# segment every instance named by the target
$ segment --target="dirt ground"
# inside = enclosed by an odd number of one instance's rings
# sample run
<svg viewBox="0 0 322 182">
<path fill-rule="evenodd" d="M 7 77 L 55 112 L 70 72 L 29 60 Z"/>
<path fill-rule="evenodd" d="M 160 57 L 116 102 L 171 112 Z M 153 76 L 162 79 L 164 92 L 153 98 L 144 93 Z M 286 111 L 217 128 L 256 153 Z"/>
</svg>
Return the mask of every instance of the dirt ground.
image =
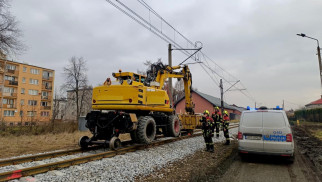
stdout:
<svg viewBox="0 0 322 182">
<path fill-rule="evenodd" d="M 302 181 L 322 181 L 322 171 L 321 167 L 322 161 L 322 141 L 316 137 L 315 133 L 322 130 L 322 126 L 310 125 L 293 126 L 293 134 L 296 144 L 295 159 L 294 163 L 290 163 L 287 159 L 279 157 L 264 156 L 253 156 L 241 159 L 236 148 L 238 147 L 237 141 L 233 141 L 232 145 L 228 146 L 221 144 L 215 144 L 215 153 L 210 153 L 203 151 L 199 151 L 192 155 L 187 157 L 183 160 L 172 163 L 167 167 L 157 171 L 149 176 L 142 176 L 137 178 L 136 181 Z"/>
<path fill-rule="evenodd" d="M 300 155 L 302 155 L 308 158 L 312 164 L 311 166 L 313 171 L 320 174 L 321 179 L 322 181 L 322 140 L 316 137 L 316 133 L 318 133 L 322 131 L 322 125 L 304 125 L 302 126 L 297 126 L 293 127 L 293 132 L 294 138 L 299 149 Z"/>
</svg>

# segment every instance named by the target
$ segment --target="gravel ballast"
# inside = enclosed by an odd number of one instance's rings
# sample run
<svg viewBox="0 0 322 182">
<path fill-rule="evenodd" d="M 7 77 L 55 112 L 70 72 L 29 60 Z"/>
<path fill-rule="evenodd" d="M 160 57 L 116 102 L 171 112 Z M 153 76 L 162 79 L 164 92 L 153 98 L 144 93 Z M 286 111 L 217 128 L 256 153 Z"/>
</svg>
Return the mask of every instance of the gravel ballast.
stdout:
<svg viewBox="0 0 322 182">
<path fill-rule="evenodd" d="M 107 158 L 67 168 L 61 169 L 58 174 L 50 172 L 33 176 L 40 181 L 133 181 L 138 176 L 145 176 L 150 174 L 154 171 L 166 167 L 168 164 L 182 159 L 189 155 L 193 154 L 197 151 L 205 148 L 204 140 L 202 136 L 182 140 L 160 146 L 116 156 L 112 158 Z M 219 138 L 213 138 L 215 143 L 225 141 L 225 139 L 222 132 Z M 230 136 L 236 135 L 238 128 L 230 129 Z"/>
</svg>

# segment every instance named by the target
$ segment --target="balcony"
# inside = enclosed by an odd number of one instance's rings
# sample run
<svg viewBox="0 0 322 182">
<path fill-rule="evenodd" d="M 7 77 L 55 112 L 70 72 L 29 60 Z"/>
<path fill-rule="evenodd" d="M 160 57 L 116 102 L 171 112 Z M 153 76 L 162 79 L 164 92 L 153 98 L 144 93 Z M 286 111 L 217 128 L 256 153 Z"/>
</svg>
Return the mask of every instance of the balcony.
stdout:
<svg viewBox="0 0 322 182">
<path fill-rule="evenodd" d="M 50 90 L 51 91 L 52 90 L 52 86 L 42 85 L 42 90 Z"/>
<path fill-rule="evenodd" d="M 41 106 L 41 110 L 51 110 L 51 106 Z"/>
<path fill-rule="evenodd" d="M 53 81 L 53 77 L 51 77 L 43 76 L 42 79 L 48 81 Z"/>
<path fill-rule="evenodd" d="M 14 104 L 3 104 L 3 108 L 14 109 L 16 108 L 16 105 Z"/>
<path fill-rule="evenodd" d="M 3 93 L 3 97 L 17 97 L 17 93 Z"/>
<path fill-rule="evenodd" d="M 15 75 L 18 75 L 19 73 L 19 71 L 17 70 L 13 70 L 7 69 L 6 72 L 7 73 Z"/>
<path fill-rule="evenodd" d="M 18 86 L 18 81 L 5 80 L 5 86 Z"/>
<path fill-rule="evenodd" d="M 51 100 L 52 99 L 51 96 L 41 96 L 41 100 Z"/>
</svg>

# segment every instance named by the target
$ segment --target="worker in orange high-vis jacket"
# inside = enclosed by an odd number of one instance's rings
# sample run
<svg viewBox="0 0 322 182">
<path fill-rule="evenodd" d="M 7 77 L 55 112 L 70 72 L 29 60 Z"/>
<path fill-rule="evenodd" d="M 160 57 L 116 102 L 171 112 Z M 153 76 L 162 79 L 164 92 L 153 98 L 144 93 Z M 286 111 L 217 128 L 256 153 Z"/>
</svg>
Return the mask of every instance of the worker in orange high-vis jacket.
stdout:
<svg viewBox="0 0 322 182">
<path fill-rule="evenodd" d="M 214 123 L 211 117 L 209 117 L 209 111 L 207 110 L 205 110 L 203 114 L 203 116 L 201 120 L 200 120 L 202 123 L 202 129 L 203 135 L 206 145 L 206 151 L 213 152 L 214 152 L 214 147 L 212 139 L 213 135 L 213 131 Z"/>
</svg>

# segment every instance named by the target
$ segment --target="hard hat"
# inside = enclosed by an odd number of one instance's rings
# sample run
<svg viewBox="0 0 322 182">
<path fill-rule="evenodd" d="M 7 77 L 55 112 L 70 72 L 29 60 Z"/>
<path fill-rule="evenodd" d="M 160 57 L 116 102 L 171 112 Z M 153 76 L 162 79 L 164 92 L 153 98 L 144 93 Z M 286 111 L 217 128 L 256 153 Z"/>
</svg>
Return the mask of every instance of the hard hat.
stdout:
<svg viewBox="0 0 322 182">
<path fill-rule="evenodd" d="M 219 110 L 219 109 L 218 105 L 217 107 L 214 108 L 218 110 Z"/>
<path fill-rule="evenodd" d="M 206 110 L 202 113 L 204 114 L 208 114 L 209 116 L 209 112 L 210 111 Z"/>
<path fill-rule="evenodd" d="M 228 116 L 228 113 L 225 109 L 224 114 L 227 114 Z"/>
</svg>

